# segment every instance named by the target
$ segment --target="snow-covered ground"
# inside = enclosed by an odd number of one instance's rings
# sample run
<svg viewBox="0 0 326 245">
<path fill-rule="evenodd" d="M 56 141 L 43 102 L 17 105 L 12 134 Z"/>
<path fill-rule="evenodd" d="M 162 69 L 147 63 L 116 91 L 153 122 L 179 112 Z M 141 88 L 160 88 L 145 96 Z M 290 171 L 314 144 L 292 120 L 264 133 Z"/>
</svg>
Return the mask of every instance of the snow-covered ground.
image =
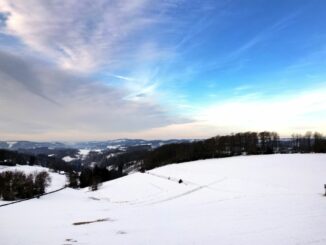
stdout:
<svg viewBox="0 0 326 245">
<path fill-rule="evenodd" d="M 91 151 L 96 152 L 100 152 L 103 150 L 99 149 L 79 149 L 79 155 L 81 159 L 85 159 Z"/>
<path fill-rule="evenodd" d="M 66 162 L 70 162 L 79 158 L 74 158 L 70 156 L 66 156 L 61 159 Z"/>
<path fill-rule="evenodd" d="M 326 244 L 326 198 L 323 194 L 326 181 L 326 154 L 294 154 L 285 155 L 245 156 L 192 162 L 158 168 L 146 173 L 137 173 L 109 182 L 104 183 L 98 191 L 91 193 L 88 189 L 78 190 L 68 189 L 40 198 L 0 208 L 0 230 L 1 244 L 139 244 L 212 244 L 245 245 L 262 244 L 267 245 Z M 184 183 L 177 183 L 181 177 Z"/>
<path fill-rule="evenodd" d="M 53 173 L 55 172 L 51 171 L 47 168 L 46 168 L 39 166 L 18 165 L 17 165 L 13 167 L 5 166 L 0 166 L 0 172 L 7 171 L 21 171 L 27 174 L 29 174 L 35 172 L 47 171 L 50 175 L 51 181 L 50 185 L 46 188 L 46 192 L 48 192 L 59 189 L 65 186 L 67 179 L 65 175 L 63 174 Z M 5 201 L 0 200 L 0 204 L 8 203 L 9 202 Z M 0 224 L 1 222 L 1 217 L 0 219 Z M 0 213 L 1 214 L 2 209 Z M 0 233 L 1 235 L 1 230 Z"/>
</svg>

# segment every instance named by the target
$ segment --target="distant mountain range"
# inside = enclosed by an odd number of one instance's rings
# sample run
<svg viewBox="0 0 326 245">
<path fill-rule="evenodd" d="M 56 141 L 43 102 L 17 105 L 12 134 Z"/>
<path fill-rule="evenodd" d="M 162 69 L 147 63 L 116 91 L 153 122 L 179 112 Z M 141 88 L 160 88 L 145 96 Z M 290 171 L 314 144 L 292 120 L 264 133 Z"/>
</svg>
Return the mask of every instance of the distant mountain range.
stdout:
<svg viewBox="0 0 326 245">
<path fill-rule="evenodd" d="M 190 142 L 194 140 L 177 139 L 167 140 L 153 140 L 131 139 L 115 139 L 117 140 L 97 141 L 75 142 L 74 143 L 56 142 L 44 142 L 22 141 L 0 141 L 0 149 L 18 150 L 21 149 L 35 149 L 39 148 L 58 149 L 66 148 L 81 149 L 88 149 L 92 150 L 99 149 L 97 150 L 112 149 L 116 149 L 129 147 L 143 145 L 147 145 L 152 148 L 156 148 L 163 145 L 175 143 Z"/>
</svg>

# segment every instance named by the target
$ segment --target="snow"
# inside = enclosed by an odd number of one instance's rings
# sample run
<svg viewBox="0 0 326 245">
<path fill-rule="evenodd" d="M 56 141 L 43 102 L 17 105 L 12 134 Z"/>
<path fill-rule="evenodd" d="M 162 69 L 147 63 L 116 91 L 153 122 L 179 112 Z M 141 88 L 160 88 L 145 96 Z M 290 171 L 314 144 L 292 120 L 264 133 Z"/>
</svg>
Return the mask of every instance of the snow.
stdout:
<svg viewBox="0 0 326 245">
<path fill-rule="evenodd" d="M 114 157 L 118 155 L 117 153 L 111 153 L 107 155 L 106 158 L 108 159 Z"/>
<path fill-rule="evenodd" d="M 79 155 L 80 159 L 85 159 L 91 150 L 89 149 L 79 149 Z"/>
<path fill-rule="evenodd" d="M 121 148 L 121 145 L 109 145 L 108 144 L 107 149 L 119 149 L 120 146 Z"/>
<path fill-rule="evenodd" d="M 0 172 L 9 171 L 21 171 L 27 174 L 32 174 L 30 173 L 45 171 L 49 173 L 51 180 L 50 186 L 48 188 L 47 186 L 46 192 L 49 192 L 54 190 L 59 189 L 65 186 L 66 182 L 66 176 L 63 174 L 54 173 L 47 168 L 39 166 L 19 165 L 15 165 L 17 166 L 0 166 Z M 1 204 L 1 200 L 0 202 Z"/>
<path fill-rule="evenodd" d="M 100 149 L 93 149 L 90 151 L 97 152 L 102 152 L 102 150 Z"/>
<path fill-rule="evenodd" d="M 74 158 L 70 156 L 66 156 L 61 159 L 66 162 L 70 162 L 77 159 L 78 158 Z"/>
<path fill-rule="evenodd" d="M 81 159 L 85 159 L 87 156 L 91 151 L 94 152 L 102 152 L 102 150 L 100 149 L 79 149 L 79 154 L 81 157 Z"/>
<path fill-rule="evenodd" d="M 8 148 L 12 148 L 13 146 L 14 145 L 18 142 L 16 141 L 7 141 L 6 143 L 8 144 Z"/>
<path fill-rule="evenodd" d="M 137 173 L 103 184 L 98 191 L 92 192 L 87 189 L 76 190 L 68 189 L 40 198 L 0 208 L 0 236 L 3 244 L 168 244 L 214 244 L 243 245 L 262 244 L 267 245 L 326 244 L 326 214 L 324 190 L 326 167 L 326 154 L 294 154 L 288 155 L 243 156 L 229 158 L 205 160 L 165 166 L 145 173 Z M 91 222 L 88 224 L 72 225 L 79 222 Z M 181 177 L 183 184 L 177 183 Z"/>
</svg>

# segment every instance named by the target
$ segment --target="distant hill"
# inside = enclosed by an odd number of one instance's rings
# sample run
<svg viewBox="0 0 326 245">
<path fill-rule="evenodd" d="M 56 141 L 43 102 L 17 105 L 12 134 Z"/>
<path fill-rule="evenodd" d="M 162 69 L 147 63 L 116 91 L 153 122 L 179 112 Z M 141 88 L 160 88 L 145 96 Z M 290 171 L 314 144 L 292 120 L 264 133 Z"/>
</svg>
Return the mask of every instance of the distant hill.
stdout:
<svg viewBox="0 0 326 245">
<path fill-rule="evenodd" d="M 57 149 L 67 148 L 78 149 L 88 149 L 92 150 L 96 149 L 100 150 L 111 149 L 118 149 L 130 147 L 134 146 L 147 145 L 152 148 L 156 148 L 168 144 L 175 143 L 190 142 L 191 140 L 178 139 L 166 140 L 153 140 L 131 139 L 115 139 L 117 140 L 97 141 L 89 141 L 69 143 L 63 142 L 44 142 L 22 141 L 0 141 L 0 149 L 20 150 L 23 149 L 36 149 L 40 148 Z"/>
</svg>

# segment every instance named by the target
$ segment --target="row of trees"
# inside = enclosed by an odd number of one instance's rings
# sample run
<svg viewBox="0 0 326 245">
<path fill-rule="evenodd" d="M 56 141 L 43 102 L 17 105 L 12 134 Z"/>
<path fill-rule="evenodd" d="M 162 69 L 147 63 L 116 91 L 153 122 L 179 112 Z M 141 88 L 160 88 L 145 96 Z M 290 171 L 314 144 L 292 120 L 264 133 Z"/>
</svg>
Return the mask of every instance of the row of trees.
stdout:
<svg viewBox="0 0 326 245">
<path fill-rule="evenodd" d="M 76 172 L 69 172 L 68 175 L 69 183 L 69 187 L 74 188 L 79 188 L 90 187 L 93 191 L 97 190 L 100 183 L 118 178 L 123 176 L 122 172 L 115 170 L 110 170 L 110 171 L 105 167 L 100 167 L 96 165 L 96 166 L 92 168 L 90 167 L 86 167 L 82 169 L 80 173 Z"/>
<path fill-rule="evenodd" d="M 326 141 L 325 137 L 321 134 L 317 132 L 313 133 L 311 132 L 307 132 L 307 133 L 303 135 L 299 134 L 294 134 L 292 135 L 290 149 L 294 152 L 298 152 L 307 153 L 311 152 L 322 153 L 326 152 Z"/>
<path fill-rule="evenodd" d="M 315 133 L 313 134 L 309 132 L 304 135 L 294 135 L 290 140 L 280 140 L 279 135 L 275 132 L 263 131 L 265 132 L 250 132 L 240 133 L 223 136 L 218 136 L 205 140 L 188 143 L 175 144 L 165 145 L 149 152 L 144 159 L 143 169 L 149 169 L 168 164 L 203 159 L 224 157 L 244 154 L 249 155 L 262 154 L 285 153 L 302 152 L 300 153 L 317 152 L 326 152 L 326 139 L 319 133 Z"/>
<path fill-rule="evenodd" d="M 10 201 L 18 199 L 23 199 L 30 198 L 34 196 L 44 194 L 46 188 L 50 183 L 51 179 L 49 175 L 46 171 L 31 173 L 33 174 L 26 174 L 21 171 L 6 171 L 0 173 L 0 198 Z"/>
<path fill-rule="evenodd" d="M 33 165 L 36 163 L 36 159 L 35 156 L 21 153 L 15 152 L 17 151 L 12 151 L 8 150 L 0 149 L 0 163 L 1 165 L 14 166 L 17 164 L 26 165 L 28 164 Z"/>
<path fill-rule="evenodd" d="M 273 153 L 278 146 L 279 138 L 278 133 L 265 131 L 260 133 L 252 132 L 240 133 L 223 136 L 218 136 L 205 140 L 188 143 L 175 144 L 165 145 L 150 152 L 148 154 L 144 160 L 144 169 L 151 169 L 160 166 L 172 163 L 176 163 L 195 160 L 231 156 L 243 154 L 268 154 Z"/>
<path fill-rule="evenodd" d="M 45 167 L 47 167 L 54 170 L 55 171 L 65 171 L 63 172 L 80 171 L 81 169 L 81 162 L 74 162 L 70 164 L 68 164 L 59 157 L 54 156 L 50 156 L 43 154 L 34 155 L 32 154 L 22 153 L 17 151 L 13 151 L 2 149 L 0 149 L 0 165 L 13 166 L 18 165 L 16 164 L 23 165 L 37 165 Z"/>
</svg>

